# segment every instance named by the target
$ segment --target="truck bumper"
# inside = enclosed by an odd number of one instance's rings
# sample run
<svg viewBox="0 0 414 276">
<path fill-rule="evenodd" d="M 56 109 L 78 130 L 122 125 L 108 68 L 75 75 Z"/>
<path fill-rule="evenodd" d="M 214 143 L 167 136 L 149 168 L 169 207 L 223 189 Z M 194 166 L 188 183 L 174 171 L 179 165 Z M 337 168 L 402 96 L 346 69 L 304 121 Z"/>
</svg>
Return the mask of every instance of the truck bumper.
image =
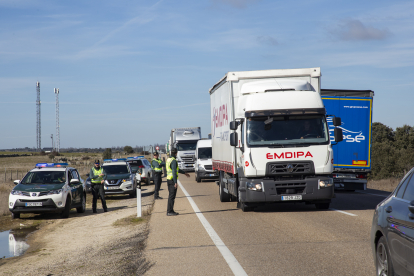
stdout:
<svg viewBox="0 0 414 276">
<path fill-rule="evenodd" d="M 260 203 L 271 202 L 304 202 L 315 203 L 330 202 L 334 195 L 334 189 L 333 185 L 325 188 L 319 187 L 318 180 L 329 180 L 329 177 L 321 176 L 322 177 L 309 178 L 302 180 L 277 181 L 264 179 L 244 179 L 240 180 L 239 193 L 240 202 Z M 261 183 L 263 188 L 261 191 L 251 190 L 247 188 L 247 182 L 254 183 Z M 287 198 L 284 196 L 299 196 L 298 199 L 291 200 L 291 197 Z"/>
<path fill-rule="evenodd" d="M 219 175 L 217 171 L 200 171 L 199 169 L 198 174 L 201 179 L 218 179 Z"/>
<path fill-rule="evenodd" d="M 356 179 L 338 178 L 334 178 L 334 186 L 336 190 L 366 190 L 367 186 L 367 180 L 365 179 Z"/>
</svg>

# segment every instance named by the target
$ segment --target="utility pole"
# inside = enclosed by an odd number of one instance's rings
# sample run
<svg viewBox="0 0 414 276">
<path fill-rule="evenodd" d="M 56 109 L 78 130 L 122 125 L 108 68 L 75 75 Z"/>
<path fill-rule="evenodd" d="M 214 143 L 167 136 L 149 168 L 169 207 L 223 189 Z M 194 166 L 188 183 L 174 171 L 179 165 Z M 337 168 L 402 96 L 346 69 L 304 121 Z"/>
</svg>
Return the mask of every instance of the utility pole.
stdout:
<svg viewBox="0 0 414 276">
<path fill-rule="evenodd" d="M 40 82 L 36 82 L 36 90 L 37 94 L 36 107 L 36 117 L 37 115 L 36 124 L 36 143 L 37 151 L 41 152 L 41 112 L 40 89 Z"/>
<path fill-rule="evenodd" d="M 56 141 L 55 145 L 56 151 L 58 154 L 60 151 L 60 133 L 59 116 L 59 88 L 55 88 L 54 91 L 54 92 L 56 96 Z"/>
<path fill-rule="evenodd" d="M 52 152 L 55 151 L 54 147 L 53 138 L 53 134 L 51 134 L 52 144 Z"/>
</svg>

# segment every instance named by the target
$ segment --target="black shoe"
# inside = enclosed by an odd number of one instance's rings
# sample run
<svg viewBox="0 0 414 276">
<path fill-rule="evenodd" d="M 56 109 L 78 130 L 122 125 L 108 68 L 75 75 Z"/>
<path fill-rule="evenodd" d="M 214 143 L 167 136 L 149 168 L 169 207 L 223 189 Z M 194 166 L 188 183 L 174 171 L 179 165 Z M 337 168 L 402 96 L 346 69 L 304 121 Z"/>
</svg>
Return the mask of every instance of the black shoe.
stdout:
<svg viewBox="0 0 414 276">
<path fill-rule="evenodd" d="M 159 196 L 155 199 L 163 199 L 163 198 Z"/>
<path fill-rule="evenodd" d="M 106 209 L 104 209 L 104 212 L 108 212 L 108 210 Z"/>
<path fill-rule="evenodd" d="M 171 212 L 166 214 L 168 215 L 166 216 L 175 216 L 179 214 L 175 212 Z"/>
<path fill-rule="evenodd" d="M 93 210 L 93 213 L 97 213 L 97 210 Z"/>
</svg>

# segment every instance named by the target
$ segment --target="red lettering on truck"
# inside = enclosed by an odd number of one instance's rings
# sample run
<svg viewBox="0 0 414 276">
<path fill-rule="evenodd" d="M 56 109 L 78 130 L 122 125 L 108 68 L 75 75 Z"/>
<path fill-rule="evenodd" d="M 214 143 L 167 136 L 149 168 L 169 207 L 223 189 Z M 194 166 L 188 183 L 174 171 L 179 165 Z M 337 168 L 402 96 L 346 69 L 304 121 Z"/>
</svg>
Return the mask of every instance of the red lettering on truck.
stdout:
<svg viewBox="0 0 414 276">
<path fill-rule="evenodd" d="M 285 159 L 298 158 L 302 156 L 304 156 L 304 158 L 310 157 L 314 157 L 313 156 L 309 151 L 305 154 L 304 152 L 283 152 L 279 154 L 275 153 L 273 154 L 271 153 L 267 153 L 266 156 L 267 159 Z"/>
</svg>

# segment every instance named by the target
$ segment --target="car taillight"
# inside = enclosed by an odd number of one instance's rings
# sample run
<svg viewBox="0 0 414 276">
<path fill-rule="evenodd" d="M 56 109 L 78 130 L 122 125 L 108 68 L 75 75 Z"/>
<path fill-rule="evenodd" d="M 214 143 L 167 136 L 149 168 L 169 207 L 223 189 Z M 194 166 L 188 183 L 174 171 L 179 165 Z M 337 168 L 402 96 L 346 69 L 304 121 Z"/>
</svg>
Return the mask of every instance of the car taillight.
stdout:
<svg viewBox="0 0 414 276">
<path fill-rule="evenodd" d="M 366 178 L 366 175 L 364 174 L 357 174 L 356 177 L 359 178 Z"/>
<path fill-rule="evenodd" d="M 144 166 L 143 165 L 139 165 L 139 168 L 144 168 Z"/>
</svg>

